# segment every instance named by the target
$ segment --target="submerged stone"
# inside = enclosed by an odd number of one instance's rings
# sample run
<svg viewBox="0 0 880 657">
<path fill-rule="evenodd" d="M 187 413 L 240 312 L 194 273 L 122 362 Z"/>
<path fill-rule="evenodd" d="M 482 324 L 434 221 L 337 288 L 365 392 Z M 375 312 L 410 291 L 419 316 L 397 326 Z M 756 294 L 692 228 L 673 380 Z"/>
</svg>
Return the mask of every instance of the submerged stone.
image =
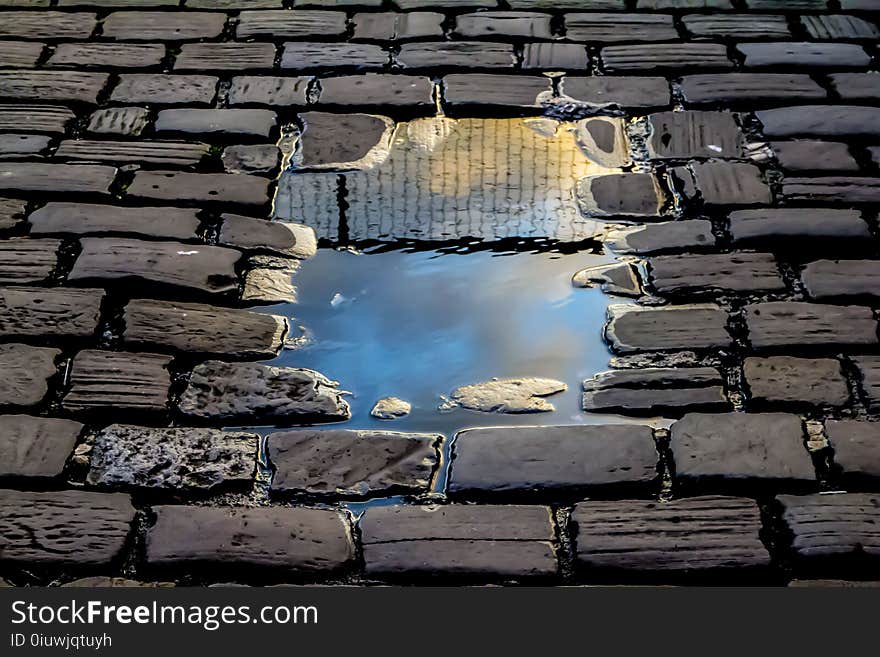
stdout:
<svg viewBox="0 0 880 657">
<path fill-rule="evenodd" d="M 602 265 L 589 267 L 576 272 L 572 278 L 572 284 L 576 287 L 589 288 L 598 286 L 604 292 L 608 294 L 631 296 L 637 297 L 641 295 L 642 291 L 638 276 L 633 265 L 629 263 L 618 263 L 620 264 Z"/>
<path fill-rule="evenodd" d="M 544 398 L 567 390 L 567 385 L 562 382 L 545 378 L 529 377 L 525 378 L 513 378 L 495 379 L 486 382 L 460 387 L 453 391 L 449 399 L 441 405 L 440 410 L 450 410 L 457 407 L 484 412 L 515 413 L 552 412 L 556 408 Z"/>
<path fill-rule="evenodd" d="M 410 403 L 396 397 L 388 397 L 378 400 L 371 411 L 372 416 L 379 419 L 391 420 L 408 415 L 412 408 Z"/>
</svg>

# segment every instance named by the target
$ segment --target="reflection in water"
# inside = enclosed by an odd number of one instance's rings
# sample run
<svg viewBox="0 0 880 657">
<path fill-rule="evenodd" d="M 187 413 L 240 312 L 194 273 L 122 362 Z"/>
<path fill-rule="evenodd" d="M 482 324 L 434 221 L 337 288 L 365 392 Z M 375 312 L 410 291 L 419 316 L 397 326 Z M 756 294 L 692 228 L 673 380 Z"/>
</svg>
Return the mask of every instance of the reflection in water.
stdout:
<svg viewBox="0 0 880 657">
<path fill-rule="evenodd" d="M 571 286 L 571 274 L 582 267 L 609 261 L 607 256 L 591 254 L 526 253 L 498 255 L 487 251 L 439 256 L 435 251 L 410 252 L 394 251 L 362 255 L 322 248 L 295 276 L 300 303 L 268 309 L 292 317 L 292 325 L 305 327 L 312 339 L 299 349 L 284 352 L 274 364 L 316 369 L 341 382 L 343 388 L 352 391 L 353 428 L 378 427 L 394 430 L 436 431 L 450 435 L 459 428 L 474 426 L 594 422 L 580 410 L 581 381 L 607 366 L 609 352 L 600 335 L 609 297 L 596 289 L 576 289 Z M 459 386 L 501 377 L 546 376 L 568 383 L 568 391 L 553 397 L 554 413 L 515 416 L 479 413 L 460 409 L 445 414 L 437 411 L 443 396 Z M 397 421 L 383 421 L 370 417 L 370 410 L 378 398 L 394 395 L 412 403 L 412 413 Z"/>
<path fill-rule="evenodd" d="M 276 216 L 314 226 L 320 237 L 340 241 L 412 239 L 438 241 L 470 237 L 490 240 L 514 237 L 548 238 L 576 242 L 601 234 L 606 226 L 581 216 L 573 193 L 579 178 L 614 171 L 607 166 L 627 161 L 622 125 L 610 125 L 615 119 L 594 120 L 589 131 L 582 125 L 546 119 L 450 119 L 436 116 L 397 125 L 390 150 L 383 162 L 370 170 L 339 173 L 285 171 L 276 198 Z"/>
</svg>

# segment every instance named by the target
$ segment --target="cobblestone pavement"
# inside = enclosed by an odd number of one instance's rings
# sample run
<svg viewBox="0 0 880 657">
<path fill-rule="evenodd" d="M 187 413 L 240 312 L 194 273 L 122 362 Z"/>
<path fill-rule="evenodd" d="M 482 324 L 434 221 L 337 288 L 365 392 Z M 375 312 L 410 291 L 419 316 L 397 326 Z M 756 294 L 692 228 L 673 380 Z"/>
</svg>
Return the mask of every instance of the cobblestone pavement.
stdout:
<svg viewBox="0 0 880 657">
<path fill-rule="evenodd" d="M 0 577 L 11 584 L 372 582 L 745 583 L 777 584 L 880 579 L 880 349 L 878 345 L 880 162 L 880 75 L 877 68 L 879 0 L 0 0 Z M 346 170 L 375 183 L 364 171 L 394 125 L 438 115 L 460 118 L 548 117 L 577 123 L 615 172 L 587 176 L 553 203 L 572 193 L 623 263 L 584 278 L 645 293 L 637 304 L 609 306 L 606 332 L 615 368 L 584 383 L 586 411 L 669 419 L 664 424 L 470 429 L 454 437 L 307 426 L 346 419 L 351 411 L 339 386 L 315 371 L 264 365 L 284 348 L 289 322 L 253 308 L 292 299 L 291 272 L 316 249 L 315 228 L 340 219 Z M 307 167 L 312 195 L 278 194 L 279 208 L 295 199 L 316 218 L 269 222 L 282 164 Z M 272 433 L 221 429 L 253 425 L 282 426 Z M 306 129 L 295 158 L 288 148 L 298 127 Z M 360 235 L 375 236 L 366 208 Z"/>
</svg>

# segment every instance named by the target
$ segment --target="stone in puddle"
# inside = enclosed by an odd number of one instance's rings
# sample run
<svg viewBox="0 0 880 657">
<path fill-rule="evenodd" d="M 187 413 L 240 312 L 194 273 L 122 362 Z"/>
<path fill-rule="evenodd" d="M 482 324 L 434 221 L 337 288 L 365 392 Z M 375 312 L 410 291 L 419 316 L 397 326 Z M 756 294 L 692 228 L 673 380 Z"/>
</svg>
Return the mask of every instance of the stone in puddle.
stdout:
<svg viewBox="0 0 880 657">
<path fill-rule="evenodd" d="M 524 378 L 515 378 L 493 379 L 489 381 L 460 387 L 454 390 L 447 401 L 440 406 L 440 410 L 451 410 L 458 407 L 483 412 L 514 413 L 552 412 L 556 408 L 544 398 L 567 390 L 567 385 L 562 382 L 545 378 L 528 377 Z"/>
<path fill-rule="evenodd" d="M 427 492 L 432 474 L 438 462 L 437 446 L 442 437 L 434 434 L 413 434 L 377 431 L 315 430 L 296 430 L 271 434 L 268 438 L 267 446 L 269 458 L 275 469 L 271 487 L 273 491 L 366 496 L 382 493 L 403 492 Z"/>
<path fill-rule="evenodd" d="M 0 476 L 54 477 L 61 475 L 68 458 L 73 451 L 83 427 L 80 423 L 66 419 L 37 417 L 22 415 L 0 415 Z"/>
<path fill-rule="evenodd" d="M 116 493 L 97 493 L 71 490 L 47 492 L 32 492 L 1 490 L 0 495 L 0 534 L 3 538 L 2 561 L 6 564 L 48 565 L 93 566 L 105 567 L 120 556 L 127 542 L 136 513 L 128 495 Z"/>
<path fill-rule="evenodd" d="M 48 380 L 57 374 L 55 360 L 62 352 L 57 349 L 35 347 L 23 344 L 2 344 L 0 348 L 0 372 L 4 373 L 0 381 L 0 406 L 20 406 L 24 407 L 37 405 L 43 400 L 49 389 Z"/>
<path fill-rule="evenodd" d="M 371 416 L 379 419 L 388 420 L 393 420 L 408 415 L 411 411 L 411 404 L 404 400 L 394 397 L 386 397 L 377 401 L 371 411 Z"/>
<path fill-rule="evenodd" d="M 282 368 L 250 363 L 228 363 L 220 361 L 208 361 L 197 366 L 180 401 L 180 410 L 187 416 L 213 420 L 272 418 L 295 420 L 312 419 L 322 421 L 344 420 L 350 418 L 350 409 L 336 383 L 317 372 L 308 369 Z"/>
<path fill-rule="evenodd" d="M 701 407 L 730 407 L 725 396 L 722 377 L 716 369 L 707 367 L 695 368 L 649 368 L 626 370 L 614 370 L 603 372 L 584 382 L 583 409 L 589 411 L 618 409 L 624 411 L 651 411 L 655 409 L 675 409 Z"/>
<path fill-rule="evenodd" d="M 88 484 L 106 486 L 127 486 L 158 489 L 181 490 L 210 490 L 221 485 L 250 484 L 254 478 L 259 438 L 256 434 L 232 433 L 204 428 L 153 428 L 116 424 L 99 431 L 92 446 L 90 467 L 87 477 Z"/>
<path fill-rule="evenodd" d="M 403 575 L 431 575 L 439 573 L 473 576 L 550 576 L 557 572 L 557 564 L 554 549 L 555 535 L 551 511 L 548 507 L 512 505 L 455 505 L 433 506 L 396 505 L 371 507 L 359 522 L 364 546 L 365 567 L 368 574 Z"/>
<path fill-rule="evenodd" d="M 386 117 L 364 114 L 337 114 L 322 112 L 306 112 L 298 115 L 304 125 L 304 131 L 300 140 L 300 157 L 299 166 L 306 168 L 349 168 L 368 169 L 382 162 L 387 155 L 394 123 Z"/>
<path fill-rule="evenodd" d="M 223 214 L 219 238 L 220 244 L 245 250 L 264 251 L 284 256 L 291 256 L 297 258 L 310 258 L 317 252 L 317 239 L 313 228 L 300 224 L 254 218 L 231 214 Z"/>
<path fill-rule="evenodd" d="M 487 493 L 510 492 L 530 492 L 603 486 L 643 487 L 653 483 L 657 474 L 658 456 L 650 427 L 634 425 L 594 425 L 542 427 L 511 427 L 471 429 L 460 432 L 453 443 L 453 457 L 449 481 L 450 493 L 475 492 Z"/>
<path fill-rule="evenodd" d="M 126 305 L 124 313 L 125 327 L 123 337 L 125 344 L 169 348 L 192 353 L 213 354 L 237 358 L 272 358 L 280 352 L 287 326 L 283 317 L 237 309 L 225 308 L 202 304 L 134 299 Z"/>
<path fill-rule="evenodd" d="M 252 268 L 246 273 L 241 297 L 243 302 L 256 304 L 297 303 L 297 291 L 293 281 L 293 277 L 299 267 L 299 262 L 295 261 L 269 257 L 256 257 L 251 260 Z"/>
<path fill-rule="evenodd" d="M 628 263 L 606 264 L 586 268 L 576 272 L 572 278 L 572 284 L 576 287 L 589 288 L 598 286 L 604 293 L 609 294 L 638 297 L 643 293 L 635 267 Z"/>
<path fill-rule="evenodd" d="M 607 217 L 637 217 L 646 218 L 659 217 L 665 201 L 663 193 L 655 176 L 649 173 L 614 173 L 588 176 L 578 181 L 576 193 L 581 210 L 586 216 Z"/>
<path fill-rule="evenodd" d="M 625 124 L 622 119 L 607 117 L 593 117 L 578 121 L 574 130 L 575 138 L 579 146 L 589 159 L 606 168 L 620 168 L 630 164 L 629 143 L 626 133 Z"/>
</svg>

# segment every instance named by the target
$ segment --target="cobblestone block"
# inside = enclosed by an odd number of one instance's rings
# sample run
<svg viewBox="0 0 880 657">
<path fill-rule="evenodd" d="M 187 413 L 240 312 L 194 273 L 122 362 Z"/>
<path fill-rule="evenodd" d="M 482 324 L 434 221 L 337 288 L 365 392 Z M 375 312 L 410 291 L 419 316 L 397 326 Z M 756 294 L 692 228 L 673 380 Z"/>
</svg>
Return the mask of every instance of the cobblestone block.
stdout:
<svg viewBox="0 0 880 657">
<path fill-rule="evenodd" d="M 322 38 L 343 36 L 346 31 L 346 13 L 339 11 L 300 11 L 274 10 L 257 11 L 242 11 L 239 15 L 239 22 L 235 32 L 239 38 L 262 37 L 276 38 L 281 37 L 296 37 L 321 36 Z"/>
<path fill-rule="evenodd" d="M 0 129 L 5 131 L 14 130 L 49 133 L 63 133 L 68 125 L 75 117 L 74 113 L 66 107 L 43 105 L 0 104 Z"/>
<path fill-rule="evenodd" d="M 693 413 L 686 416 L 671 426 L 671 447 L 674 458 L 676 481 L 717 480 L 721 486 L 743 480 L 768 480 L 791 483 L 815 481 L 815 471 L 804 443 L 805 437 L 801 417 L 780 413 L 742 413 L 708 414 Z"/>
<path fill-rule="evenodd" d="M 880 356 L 872 356 L 868 355 L 854 358 L 854 361 L 862 378 L 861 384 L 867 398 L 869 407 L 874 412 L 880 409 Z"/>
<path fill-rule="evenodd" d="M 505 38 L 510 37 L 549 39 L 553 37 L 551 30 L 551 15 L 531 12 L 511 12 L 507 11 L 499 12 L 488 11 L 458 15 L 455 20 L 454 34 L 466 38 L 480 38 L 497 36 Z"/>
<path fill-rule="evenodd" d="M 75 160 L 108 162 L 122 165 L 136 163 L 170 166 L 195 166 L 210 153 L 210 145 L 203 143 L 164 141 L 142 141 L 138 142 L 126 141 L 92 140 L 65 140 L 59 146 L 55 153 L 56 158 Z"/>
<path fill-rule="evenodd" d="M 549 71 L 570 70 L 585 70 L 588 64 L 587 50 L 582 44 L 550 43 L 528 43 L 523 46 L 522 68 L 529 70 L 545 70 Z"/>
<path fill-rule="evenodd" d="M 316 572 L 337 570 L 347 565 L 354 558 L 354 549 L 347 524 L 337 510 L 296 507 L 263 507 L 257 508 L 227 507 L 158 506 L 153 508 L 157 518 L 156 523 L 148 530 L 146 542 L 146 561 L 149 566 L 185 568 L 188 572 L 201 566 L 269 568 L 287 572 Z"/>
<path fill-rule="evenodd" d="M 359 76 L 346 76 L 322 79 L 319 103 L 323 105 L 410 106 L 428 106 L 433 104 L 433 85 L 428 77 L 375 74 L 368 74 Z"/>
<path fill-rule="evenodd" d="M 741 43 L 736 47 L 744 57 L 744 67 L 752 68 L 784 66 L 788 67 L 843 68 L 864 68 L 870 64 L 871 58 L 861 46 L 853 44 L 804 42 L 798 43 L 786 42 Z"/>
<path fill-rule="evenodd" d="M 97 486 L 128 487 L 172 490 L 176 492 L 193 490 L 208 491 L 221 487 L 248 486 L 253 482 L 256 467 L 259 438 L 256 434 L 235 433 L 203 428 L 153 428 L 114 424 L 100 431 L 94 439 L 87 478 L 89 484 Z"/>
<path fill-rule="evenodd" d="M 860 167 L 850 152 L 847 144 L 839 142 L 818 141 L 810 140 L 799 140 L 797 141 L 771 142 L 770 147 L 783 169 L 791 171 L 858 171 Z"/>
<path fill-rule="evenodd" d="M 171 380 L 168 366 L 172 360 L 169 356 L 155 354 L 83 350 L 77 354 L 72 363 L 70 377 L 70 389 L 62 401 L 64 408 L 73 413 L 88 413 L 100 411 L 152 413 L 165 412 Z"/>
<path fill-rule="evenodd" d="M 268 137 L 276 125 L 276 112 L 262 109 L 169 109 L 160 111 L 157 117 L 155 127 L 158 132 L 182 132 L 198 134 L 220 133 L 227 134 L 238 134 Z"/>
<path fill-rule="evenodd" d="M 777 301 L 754 304 L 746 307 L 746 321 L 752 346 L 758 348 L 789 346 L 836 346 L 877 344 L 877 325 L 870 308 L 857 306 L 837 306 L 798 302 Z"/>
<path fill-rule="evenodd" d="M 655 14 L 588 13 L 587 13 L 567 13 L 565 17 L 566 39 L 588 43 L 641 42 L 664 41 L 675 40 L 679 37 L 671 15 Z"/>
<path fill-rule="evenodd" d="M 771 240 L 782 245 L 789 244 L 793 238 L 799 241 L 814 239 L 843 240 L 868 239 L 869 233 L 868 227 L 858 211 L 846 209 L 812 208 L 763 208 L 734 211 L 729 216 L 729 227 L 734 243 Z"/>
<path fill-rule="evenodd" d="M 576 559 L 579 566 L 589 568 L 591 573 L 598 571 L 625 571 L 632 575 L 668 577 L 690 575 L 706 577 L 711 574 L 734 573 L 740 578 L 747 569 L 770 567 L 770 556 L 760 540 L 761 521 L 758 507 L 754 501 L 746 498 L 705 496 L 662 502 L 633 500 L 581 502 L 574 507 L 572 521 L 576 527 Z"/>
<path fill-rule="evenodd" d="M 51 137 L 43 135 L 15 134 L 0 134 L 0 159 L 17 159 L 29 156 L 38 156 L 47 150 L 51 142 Z"/>
<path fill-rule="evenodd" d="M 602 49 L 601 58 L 604 68 L 611 72 L 632 70 L 651 71 L 659 69 L 731 69 L 735 64 L 729 59 L 726 47 L 722 44 L 706 43 L 686 43 L 678 42 L 666 44 L 640 44 L 609 46 Z"/>
<path fill-rule="evenodd" d="M 763 127 L 764 135 L 772 137 L 790 137 L 802 135 L 813 137 L 836 137 L 846 135 L 875 136 L 880 135 L 880 108 L 857 106 L 820 106 L 810 105 L 759 111 L 756 115 Z"/>
<path fill-rule="evenodd" d="M 725 112 L 678 111 L 653 114 L 648 117 L 651 133 L 648 150 L 653 158 L 664 159 L 681 159 L 703 157 L 736 158 L 742 156 L 742 134 L 732 114 Z"/>
<path fill-rule="evenodd" d="M 375 431 L 318 430 L 298 430 L 270 434 L 267 445 L 269 459 L 274 468 L 271 490 L 277 492 L 302 492 L 314 494 L 338 494 L 362 497 L 406 492 L 411 493 L 427 492 L 433 472 L 440 460 L 437 449 L 441 436 L 437 435 Z"/>
<path fill-rule="evenodd" d="M 135 174 L 134 181 L 127 190 L 127 194 L 132 197 L 168 201 L 177 201 L 181 199 L 206 202 L 235 203 L 246 205 L 265 205 L 269 200 L 269 180 L 259 176 L 236 174 L 193 173 L 161 171 L 140 171 Z"/>
<path fill-rule="evenodd" d="M 801 275 L 805 287 L 810 297 L 820 300 L 835 300 L 841 297 L 864 296 L 876 297 L 880 292 L 880 261 L 872 260 L 819 260 L 807 264 Z"/>
<path fill-rule="evenodd" d="M 650 259 L 649 264 L 651 286 L 661 295 L 679 295 L 693 293 L 717 291 L 730 291 L 738 293 L 760 291 L 784 291 L 786 287 L 774 257 L 768 253 L 743 253 L 728 254 L 674 255 L 657 256 Z"/>
<path fill-rule="evenodd" d="M 522 76 L 483 74 L 452 74 L 444 77 L 442 83 L 446 102 L 453 107 L 464 105 L 491 105 L 533 107 L 539 107 L 541 94 L 549 95 L 552 91 L 551 79 L 539 76 Z"/>
<path fill-rule="evenodd" d="M 701 200 L 705 205 L 712 206 L 770 204 L 772 200 L 771 190 L 764 180 L 758 167 L 738 162 L 724 162 L 710 161 L 693 163 L 686 168 L 676 168 L 673 173 L 680 183 L 682 193 L 688 198 Z"/>
<path fill-rule="evenodd" d="M 361 519 L 360 524 L 366 572 L 371 575 L 423 575 L 446 574 L 466 576 L 526 577 L 556 575 L 557 565 L 553 544 L 555 537 L 550 508 L 537 506 L 448 505 L 435 507 L 394 505 L 370 508 Z"/>
<path fill-rule="evenodd" d="M 785 198 L 798 201 L 844 203 L 850 204 L 875 203 L 880 202 L 880 178 L 866 177 L 823 177 L 819 178 L 785 178 L 783 182 L 782 194 Z"/>
<path fill-rule="evenodd" d="M 222 293 L 236 290 L 238 281 L 235 266 L 241 256 L 240 252 L 222 247 L 197 245 L 174 242 L 159 242 L 120 238 L 105 238 L 89 237 L 81 240 L 82 250 L 68 278 L 71 282 L 88 280 L 121 281 L 138 281 L 162 284 L 208 293 Z M 186 266 L 180 266 L 185 258 Z"/>
<path fill-rule="evenodd" d="M 795 572 L 866 572 L 865 568 L 876 571 L 880 546 L 880 497 L 872 494 L 839 494 L 791 495 L 780 495 L 776 499 L 782 510 L 782 519 L 792 535 L 791 550 L 795 556 Z"/>
<path fill-rule="evenodd" d="M 95 333 L 99 322 L 101 302 L 104 294 L 103 290 L 86 289 L 18 287 L 1 287 L 0 292 L 0 335 L 7 337 L 89 337 Z"/>
<path fill-rule="evenodd" d="M 262 251 L 298 258 L 309 258 L 317 252 L 317 242 L 313 228 L 302 225 L 277 221 L 270 221 L 237 215 L 225 214 L 221 216 L 223 221 L 219 236 L 219 243 L 249 251 Z"/>
<path fill-rule="evenodd" d="M 136 107 L 114 107 L 97 110 L 91 115 L 88 127 L 88 132 L 99 134 L 115 134 L 129 136 L 139 136 L 147 126 L 150 114 L 146 108 Z"/>
<path fill-rule="evenodd" d="M 56 360 L 62 353 L 57 349 L 34 347 L 28 345 L 11 343 L 0 345 L 0 369 L 3 373 L 3 377 L 0 381 L 0 406 L 29 407 L 38 405 L 46 396 L 49 390 L 49 380 L 57 374 Z"/>
<path fill-rule="evenodd" d="M 399 64 L 406 68 L 455 67 L 466 68 L 512 68 L 516 62 L 512 46 L 508 44 L 481 42 L 462 42 L 410 43 L 402 45 L 396 59 Z"/>
<path fill-rule="evenodd" d="M 111 13 L 103 22 L 102 37 L 114 39 L 136 41 L 181 41 L 216 38 L 222 33 L 228 17 L 222 13 L 192 12 L 120 11 Z"/>
<path fill-rule="evenodd" d="M 499 428 L 471 429 L 459 432 L 453 445 L 452 469 L 449 479 L 449 492 L 455 494 L 474 493 L 535 492 L 584 488 L 592 486 L 620 485 L 629 486 L 648 485 L 656 478 L 658 459 L 650 428 L 636 425 L 590 425 L 584 426 Z"/>
<path fill-rule="evenodd" d="M 123 319 L 125 324 L 123 339 L 126 345 L 144 346 L 149 348 L 170 349 L 192 353 L 207 354 L 237 358 L 272 358 L 280 352 L 287 328 L 286 321 L 278 316 L 200 304 L 141 299 L 134 299 L 125 306 Z"/>
<path fill-rule="evenodd" d="M 4 164 L 0 162 L 0 190 L 16 190 L 34 192 L 78 192 L 102 194 L 108 194 L 117 171 L 114 167 L 82 164 L 76 165 L 16 162 Z"/>
<path fill-rule="evenodd" d="M 28 215 L 30 235 L 60 234 L 129 233 L 176 239 L 193 239 L 200 224 L 198 210 L 189 208 L 161 207 L 140 207 L 136 208 L 71 202 L 51 202 Z"/>
<path fill-rule="evenodd" d="M 727 347 L 733 342 L 726 328 L 728 315 L 716 305 L 700 305 L 672 306 L 661 308 L 644 308 L 612 304 L 608 309 L 608 322 L 605 329 L 606 340 L 610 342 L 613 350 L 619 353 L 635 353 L 648 351 L 699 349 L 715 349 Z"/>
<path fill-rule="evenodd" d="M 306 92 L 309 78 L 301 77 L 245 76 L 233 77 L 229 95 L 229 105 L 256 104 L 286 106 L 297 106 L 306 104 Z"/>
<path fill-rule="evenodd" d="M 0 198 L 0 230 L 6 230 L 14 227 L 18 225 L 23 221 L 26 211 L 26 202 L 22 200 L 4 198 Z"/>
<path fill-rule="evenodd" d="M 284 48 L 281 64 L 282 69 L 301 70 L 319 68 L 339 68 L 354 67 L 360 69 L 379 69 L 389 64 L 391 56 L 389 52 L 378 45 L 358 43 L 348 43 L 330 44 L 322 42 L 289 42 L 284 44 Z"/>
<path fill-rule="evenodd" d="M 122 74 L 110 97 L 112 101 L 126 103 L 173 104 L 210 104 L 215 97 L 218 77 L 203 75 L 167 75 L 150 73 L 148 74 Z"/>
<path fill-rule="evenodd" d="M 813 359 L 784 356 L 762 357 L 750 357 L 745 359 L 743 368 L 745 379 L 749 387 L 752 401 L 763 404 L 779 403 L 824 406 L 843 406 L 849 401 L 849 390 L 839 361 L 832 359 Z"/>
<path fill-rule="evenodd" d="M 13 41 L 2 41 L 0 44 L 0 67 L 7 68 L 31 68 L 35 66 L 45 47 L 45 43 L 23 41 L 19 42 Z"/>
<path fill-rule="evenodd" d="M 414 12 L 400 13 L 392 12 L 368 13 L 355 13 L 352 19 L 354 26 L 354 38 L 381 41 L 388 41 L 443 36 L 443 29 L 442 24 L 445 18 L 443 14 L 436 12 Z"/>
<path fill-rule="evenodd" d="M 278 169 L 281 158 L 281 151 L 275 145 L 238 145 L 228 147 L 223 151 L 222 158 L 224 169 L 227 173 L 248 173 L 271 173 Z"/>
<path fill-rule="evenodd" d="M 711 74 L 685 75 L 681 81 L 681 89 L 686 103 L 696 105 L 716 103 L 747 103 L 795 100 L 815 100 L 827 98 L 827 92 L 807 74 L 767 73 L 724 73 Z"/>
<path fill-rule="evenodd" d="M 136 512 L 127 495 L 115 493 L 110 494 L 75 491 L 31 492 L 4 490 L 0 492 L 0 534 L 5 538 L 1 560 L 5 564 L 84 567 L 91 566 L 106 566 L 120 557 L 130 534 Z"/>
<path fill-rule="evenodd" d="M 196 367 L 180 402 L 180 409 L 185 415 L 216 421 L 239 419 L 273 418 L 291 422 L 340 420 L 350 418 L 350 410 L 335 382 L 312 370 L 274 367 L 247 363 L 226 363 L 219 361 L 208 361 Z"/>
<path fill-rule="evenodd" d="M 607 234 L 604 244 L 619 253 L 648 254 L 669 251 L 706 248 L 715 244 L 711 222 L 704 220 L 682 220 L 680 221 L 663 222 L 628 228 L 616 229 Z"/>
<path fill-rule="evenodd" d="M 648 108 L 669 106 L 671 97 L 668 81 L 661 77 L 620 77 L 608 76 L 586 77 L 565 76 L 562 81 L 562 93 L 567 97 L 593 105 L 615 105 L 626 108 Z"/>
<path fill-rule="evenodd" d="M 880 38 L 880 31 L 875 24 L 859 17 L 848 15 L 808 15 L 801 17 L 801 22 L 811 37 L 815 39 L 828 40 L 871 40 Z"/>
<path fill-rule="evenodd" d="M 183 45 L 175 60 L 174 70 L 196 70 L 201 71 L 226 70 L 267 69 L 273 68 L 275 53 L 275 46 L 271 43 L 196 43 Z"/>
<path fill-rule="evenodd" d="M 842 469 L 845 478 L 880 477 L 880 424 L 856 420 L 825 420 L 825 430 L 834 450 L 834 463 Z"/>
<path fill-rule="evenodd" d="M 72 13 L 53 11 L 4 11 L 2 25 L 0 25 L 0 37 L 8 37 L 30 39 L 86 39 L 90 37 L 98 23 L 95 13 L 81 12 Z"/>
<path fill-rule="evenodd" d="M 36 477 L 47 478 L 60 476 L 68 458 L 72 453 L 83 427 L 80 423 L 65 419 L 37 417 L 22 415 L 1 415 L 0 420 L 0 477 Z"/>
<path fill-rule="evenodd" d="M 713 368 L 640 368 L 627 370 L 613 370 L 600 373 L 584 382 L 583 408 L 587 411 L 619 411 L 625 413 L 663 410 L 670 411 L 711 407 L 723 409 L 730 406 L 724 394 L 723 381 L 719 372 Z"/>
<path fill-rule="evenodd" d="M 143 68 L 157 66 L 161 63 L 166 53 L 165 44 L 117 43 L 99 43 L 63 43 L 58 45 L 47 62 L 47 66 L 58 67 L 90 67 L 113 68 Z"/>
<path fill-rule="evenodd" d="M 30 239 L 23 238 L 0 241 L 0 284 L 19 284 L 38 283 L 47 280 L 56 267 L 58 259 L 58 252 L 61 246 L 60 240 L 48 239 Z"/>
<path fill-rule="evenodd" d="M 840 97 L 845 100 L 875 100 L 880 99 L 880 76 L 873 73 L 836 73 L 829 76 L 831 86 Z"/>
<path fill-rule="evenodd" d="M 586 176 L 577 182 L 576 197 L 582 213 L 586 216 L 600 217 L 655 218 L 662 216 L 662 209 L 665 202 L 665 196 L 655 176 L 650 173 L 631 173 L 627 172 Z"/>
<path fill-rule="evenodd" d="M 781 15 L 727 14 L 694 14 L 684 16 L 682 21 L 686 30 L 692 35 L 699 38 L 724 39 L 782 39 L 789 38 L 791 34 L 786 17 Z"/>
<path fill-rule="evenodd" d="M 109 77 L 107 73 L 50 70 L 14 70 L 10 71 L 0 71 L 0 98 L 34 101 L 71 101 L 95 104 Z"/>
</svg>

